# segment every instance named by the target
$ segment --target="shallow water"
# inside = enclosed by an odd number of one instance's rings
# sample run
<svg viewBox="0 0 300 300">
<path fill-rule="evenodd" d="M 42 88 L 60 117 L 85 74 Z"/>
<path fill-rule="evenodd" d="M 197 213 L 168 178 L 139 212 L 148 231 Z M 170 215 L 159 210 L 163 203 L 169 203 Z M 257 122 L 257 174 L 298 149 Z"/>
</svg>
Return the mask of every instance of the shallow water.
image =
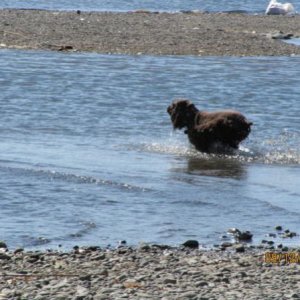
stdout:
<svg viewBox="0 0 300 300">
<path fill-rule="evenodd" d="M 184 10 L 195 10 L 219 12 L 224 11 L 238 11 L 252 13 L 264 13 L 268 5 L 269 1 L 251 0 L 238 1 L 234 0 L 221 0 L 217 1 L 213 0 L 188 0 L 184 1 L 178 0 L 166 0 L 162 1 L 152 0 L 100 0 L 50 0 L 2 0 L 0 4 L 0 8 L 20 8 L 60 10 L 72 10 L 95 11 L 126 11 L 142 9 L 147 9 L 153 11 L 172 11 L 172 12 Z M 297 11 L 300 6 L 300 0 L 293 0 L 293 5 Z"/>
<path fill-rule="evenodd" d="M 282 40 L 287 43 L 292 44 L 299 46 L 300 46 L 300 38 L 290 38 L 292 39 Z"/>
<path fill-rule="evenodd" d="M 159 243 L 178 244 L 188 239 L 196 239 L 206 245 L 221 243 L 220 238 L 230 226 L 252 231 L 256 244 L 278 225 L 300 232 L 300 125 L 299 114 L 300 76 L 299 57 L 238 58 L 164 57 L 85 54 L 66 54 L 53 52 L 0 50 L 0 98 L 1 108 L 0 138 L 1 239 L 6 241 L 10 247 L 56 248 L 60 243 L 66 248 L 79 244 L 104 246 L 125 239 L 130 244 L 135 245 L 142 241 Z M 254 124 L 252 133 L 236 155 L 228 156 L 205 155 L 195 151 L 188 143 L 184 132 L 173 132 L 166 108 L 175 97 L 191 98 L 199 108 L 210 110 L 230 108 L 242 111 Z M 278 242 L 297 244 L 300 240 L 295 238 Z"/>
</svg>

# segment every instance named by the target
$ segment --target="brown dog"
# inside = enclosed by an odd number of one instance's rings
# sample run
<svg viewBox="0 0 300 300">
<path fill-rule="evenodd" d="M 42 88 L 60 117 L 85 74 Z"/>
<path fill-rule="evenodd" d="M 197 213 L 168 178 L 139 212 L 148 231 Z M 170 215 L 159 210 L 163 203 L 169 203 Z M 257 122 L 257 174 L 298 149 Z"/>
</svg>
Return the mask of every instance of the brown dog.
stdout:
<svg viewBox="0 0 300 300">
<path fill-rule="evenodd" d="M 185 99 L 180 99 L 174 101 L 167 109 L 172 121 L 174 129 L 179 129 L 186 128 L 185 132 L 188 136 L 190 142 L 195 146 L 197 150 L 208 153 L 213 152 L 219 152 L 221 147 L 223 152 L 232 149 L 238 149 L 239 143 L 245 139 L 246 139 L 250 132 L 252 123 L 247 120 L 242 114 L 236 111 L 207 112 L 198 110 L 193 103 Z"/>
</svg>

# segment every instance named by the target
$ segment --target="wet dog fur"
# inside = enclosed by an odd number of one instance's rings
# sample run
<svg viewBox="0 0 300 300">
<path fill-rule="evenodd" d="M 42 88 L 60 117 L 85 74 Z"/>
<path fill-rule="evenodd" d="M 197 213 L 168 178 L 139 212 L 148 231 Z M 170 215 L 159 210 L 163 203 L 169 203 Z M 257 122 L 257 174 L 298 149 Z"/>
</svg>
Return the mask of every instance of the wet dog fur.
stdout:
<svg viewBox="0 0 300 300">
<path fill-rule="evenodd" d="M 238 149 L 240 142 L 247 138 L 251 130 L 252 123 L 247 120 L 240 112 L 229 110 L 214 112 L 199 111 L 192 102 L 186 99 L 177 99 L 167 109 L 172 121 L 174 129 L 181 129 L 185 128 L 185 132 L 188 136 L 190 143 L 194 145 L 197 150 L 208 153 L 215 152 L 226 152 L 230 150 Z"/>
</svg>

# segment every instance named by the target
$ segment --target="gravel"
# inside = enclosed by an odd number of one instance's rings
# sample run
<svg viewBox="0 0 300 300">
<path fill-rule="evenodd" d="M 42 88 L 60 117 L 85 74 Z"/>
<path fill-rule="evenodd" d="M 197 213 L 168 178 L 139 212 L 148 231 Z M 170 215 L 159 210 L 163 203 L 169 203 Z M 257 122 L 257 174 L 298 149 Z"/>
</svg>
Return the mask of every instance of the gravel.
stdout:
<svg viewBox="0 0 300 300">
<path fill-rule="evenodd" d="M 300 54 L 300 47 L 284 43 L 281 39 L 300 36 L 300 15 L 290 16 L 278 16 L 250 15 L 238 13 L 207 13 L 201 12 L 179 13 L 152 13 L 145 11 L 121 13 L 105 12 L 75 12 L 31 10 L 5 9 L 0 11 L 0 47 L 5 48 L 28 49 L 43 49 L 61 51 L 89 51 L 101 53 L 120 54 L 172 55 L 227 56 L 259 56 L 266 55 L 287 56 Z"/>
<path fill-rule="evenodd" d="M 262 250 L 246 247 L 245 252 L 241 253 L 230 251 L 189 249 L 178 247 L 170 247 L 166 251 L 155 246 L 146 247 L 114 249 L 98 249 L 93 250 L 82 248 L 67 252 L 46 251 L 40 252 L 21 251 L 15 252 L 6 250 L 6 254 L 10 259 L 0 259 L 0 299 L 12 299 L 16 300 L 35 299 L 68 299 L 72 300 L 89 299 L 93 300 L 108 299 L 163 299 L 167 300 L 180 299 L 291 299 L 300 297 L 300 269 L 299 264 L 281 262 L 277 264 L 271 264 L 264 261 L 264 254 Z M 32 255 L 39 258 L 35 261 L 31 260 Z M 94 258 L 100 256 L 105 257 L 100 260 Z"/>
</svg>

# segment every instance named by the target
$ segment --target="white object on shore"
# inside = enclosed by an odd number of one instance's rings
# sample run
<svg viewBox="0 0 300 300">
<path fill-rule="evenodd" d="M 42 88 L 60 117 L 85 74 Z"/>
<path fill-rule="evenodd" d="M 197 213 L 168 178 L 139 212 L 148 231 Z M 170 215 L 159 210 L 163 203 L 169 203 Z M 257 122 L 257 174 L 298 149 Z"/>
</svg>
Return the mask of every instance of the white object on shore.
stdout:
<svg viewBox="0 0 300 300">
<path fill-rule="evenodd" d="M 295 13 L 295 10 L 292 4 L 290 3 L 283 3 L 285 4 L 280 3 L 275 0 L 271 0 L 266 10 L 266 14 L 269 15 L 282 15 L 291 14 Z"/>
</svg>

